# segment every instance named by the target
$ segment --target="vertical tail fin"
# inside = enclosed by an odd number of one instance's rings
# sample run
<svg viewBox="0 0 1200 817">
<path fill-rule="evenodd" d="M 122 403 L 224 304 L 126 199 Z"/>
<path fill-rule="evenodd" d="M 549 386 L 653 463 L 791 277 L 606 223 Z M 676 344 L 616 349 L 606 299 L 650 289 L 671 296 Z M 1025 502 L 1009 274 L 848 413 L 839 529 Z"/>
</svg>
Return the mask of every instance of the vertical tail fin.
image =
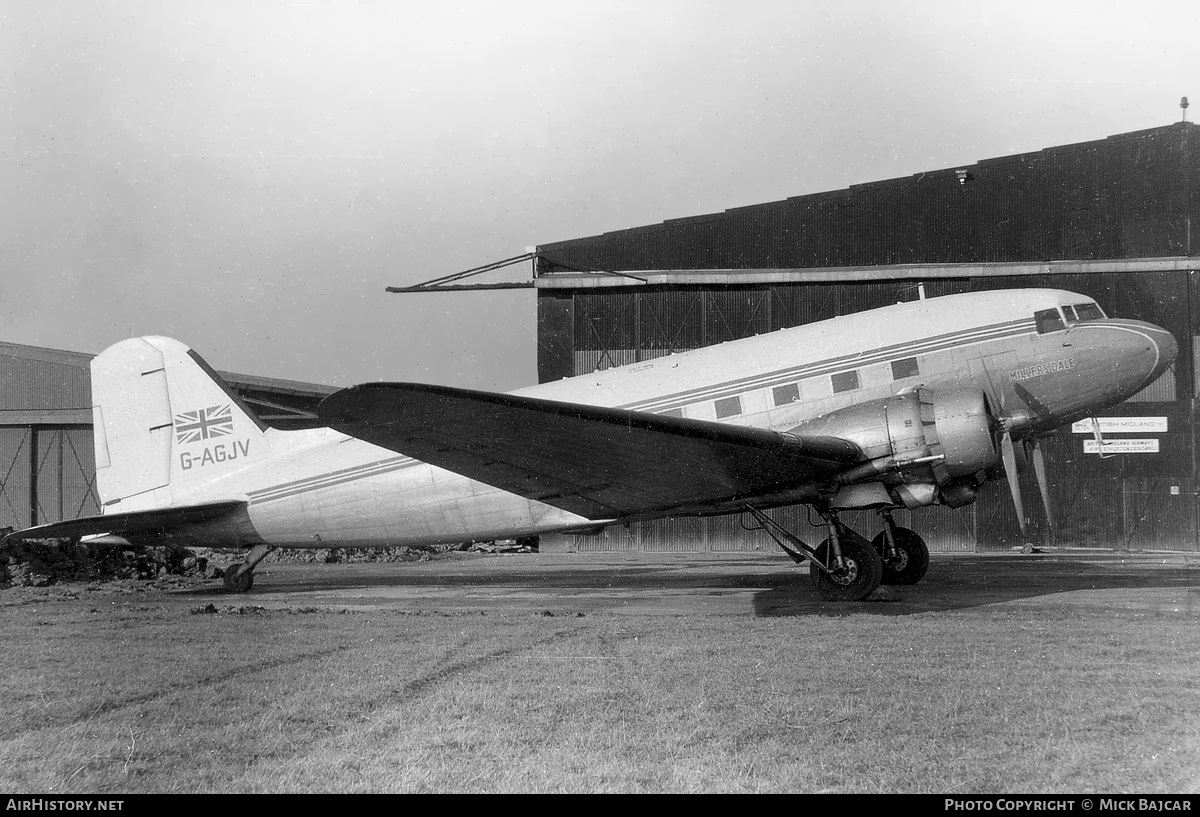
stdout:
<svg viewBox="0 0 1200 817">
<path fill-rule="evenodd" d="M 127 340 L 110 347 L 91 362 L 95 451 L 98 495 L 106 511 L 127 511 L 169 506 L 177 489 L 232 473 L 261 451 L 266 427 L 222 379 L 190 348 L 172 339 L 151 336 Z"/>
</svg>

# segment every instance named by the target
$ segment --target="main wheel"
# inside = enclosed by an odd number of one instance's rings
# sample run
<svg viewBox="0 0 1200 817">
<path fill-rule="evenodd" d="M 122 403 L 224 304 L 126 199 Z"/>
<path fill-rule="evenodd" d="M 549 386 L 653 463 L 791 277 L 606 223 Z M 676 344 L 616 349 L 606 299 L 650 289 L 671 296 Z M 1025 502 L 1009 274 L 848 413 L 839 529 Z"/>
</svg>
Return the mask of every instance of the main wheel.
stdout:
<svg viewBox="0 0 1200 817">
<path fill-rule="evenodd" d="M 839 537 L 844 566 L 827 572 L 815 565 L 811 566 L 813 583 L 817 590 L 827 601 L 854 601 L 863 599 L 877 588 L 880 583 L 883 569 L 879 554 L 868 540 L 847 529 L 842 532 Z M 828 538 L 815 551 L 822 562 L 827 563 L 830 545 Z"/>
<path fill-rule="evenodd" d="M 244 593 L 249 591 L 253 585 L 254 575 L 252 570 L 246 570 L 238 574 L 238 570 L 243 567 L 244 563 L 235 563 L 224 570 L 224 583 L 227 591 L 233 593 Z"/>
<path fill-rule="evenodd" d="M 889 558 L 885 555 L 882 561 L 882 583 L 893 585 L 912 585 L 920 581 L 926 573 L 929 563 L 929 551 L 923 539 L 913 531 L 906 528 L 898 527 L 892 530 L 896 553 Z M 873 547 L 882 555 L 886 552 L 886 534 L 882 532 L 872 540 Z"/>
</svg>

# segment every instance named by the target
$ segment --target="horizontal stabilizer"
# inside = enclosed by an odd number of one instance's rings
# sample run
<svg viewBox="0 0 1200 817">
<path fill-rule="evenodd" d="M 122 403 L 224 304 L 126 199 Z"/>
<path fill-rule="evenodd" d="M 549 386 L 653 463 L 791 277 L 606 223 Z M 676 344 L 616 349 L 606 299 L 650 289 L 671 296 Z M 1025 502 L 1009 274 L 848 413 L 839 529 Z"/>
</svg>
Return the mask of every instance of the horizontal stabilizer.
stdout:
<svg viewBox="0 0 1200 817">
<path fill-rule="evenodd" d="M 619 409 L 419 384 L 381 383 L 356 386 L 330 395 L 319 407 L 320 420 L 338 431 L 482 482 L 595 520 L 663 512 L 675 508 L 694 508 L 791 490 L 837 472 L 861 458 L 861 450 L 852 442 L 832 436 L 803 437 L 761 429 Z"/>
<path fill-rule="evenodd" d="M 211 523 L 224 519 L 247 505 L 244 500 L 225 501 L 94 516 L 56 522 L 16 531 L 3 538 L 4 542 L 36 539 L 73 538 L 98 534 L 127 535 L 157 535 L 166 534 L 181 527 Z"/>
</svg>

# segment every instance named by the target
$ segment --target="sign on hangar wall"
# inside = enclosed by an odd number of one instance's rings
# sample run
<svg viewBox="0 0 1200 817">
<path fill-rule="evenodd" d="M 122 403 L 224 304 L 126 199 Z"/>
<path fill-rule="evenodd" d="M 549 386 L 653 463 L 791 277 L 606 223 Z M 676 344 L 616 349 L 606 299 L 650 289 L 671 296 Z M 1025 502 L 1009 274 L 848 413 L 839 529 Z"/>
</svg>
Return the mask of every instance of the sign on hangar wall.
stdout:
<svg viewBox="0 0 1200 817">
<path fill-rule="evenodd" d="M 1102 417 L 1093 419 L 1098 422 L 1101 433 L 1160 433 L 1168 431 L 1168 418 L 1164 416 L 1148 416 L 1146 417 Z M 1094 430 L 1092 417 L 1072 424 L 1072 432 L 1082 434 L 1092 434 Z"/>
<path fill-rule="evenodd" d="M 1168 431 L 1168 418 L 1164 416 L 1148 416 L 1144 417 L 1108 417 L 1090 418 L 1072 423 L 1072 432 L 1080 434 L 1094 434 L 1098 425 L 1101 434 L 1116 433 L 1160 433 Z M 1136 454 L 1159 453 L 1160 445 L 1158 438 L 1119 438 L 1103 440 L 1102 447 L 1100 441 L 1096 439 L 1083 441 L 1084 454 Z"/>
<path fill-rule="evenodd" d="M 1159 453 L 1159 440 L 1151 438 L 1143 439 L 1128 439 L 1104 440 L 1102 454 L 1132 454 Z M 1084 453 L 1091 454 L 1102 453 L 1099 444 L 1094 440 L 1084 440 Z"/>
</svg>

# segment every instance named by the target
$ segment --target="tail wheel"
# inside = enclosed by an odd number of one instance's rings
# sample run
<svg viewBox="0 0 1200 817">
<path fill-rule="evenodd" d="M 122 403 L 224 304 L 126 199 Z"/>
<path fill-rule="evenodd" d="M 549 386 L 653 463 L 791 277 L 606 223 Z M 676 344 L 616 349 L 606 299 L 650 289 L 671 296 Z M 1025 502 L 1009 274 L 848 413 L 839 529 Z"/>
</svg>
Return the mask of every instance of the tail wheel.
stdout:
<svg viewBox="0 0 1200 817">
<path fill-rule="evenodd" d="M 920 581 L 926 573 L 929 563 L 929 551 L 923 539 L 910 529 L 897 527 L 892 530 L 896 554 L 882 559 L 882 583 L 893 585 L 912 585 Z M 882 532 L 871 541 L 878 553 L 886 554 L 886 534 Z"/>
<path fill-rule="evenodd" d="M 254 578 L 253 569 L 240 570 L 244 567 L 244 563 L 235 563 L 226 568 L 224 572 L 224 582 L 226 590 L 233 593 L 244 593 L 249 591 L 253 585 Z"/>
<path fill-rule="evenodd" d="M 879 586 L 883 572 L 883 565 L 878 552 L 868 540 L 845 528 L 839 536 L 844 565 L 840 568 L 832 565 L 828 572 L 815 565 L 811 567 L 814 585 L 822 597 L 830 601 L 854 601 L 863 599 Z M 828 538 L 815 551 L 821 562 L 828 564 L 830 545 Z"/>
</svg>

